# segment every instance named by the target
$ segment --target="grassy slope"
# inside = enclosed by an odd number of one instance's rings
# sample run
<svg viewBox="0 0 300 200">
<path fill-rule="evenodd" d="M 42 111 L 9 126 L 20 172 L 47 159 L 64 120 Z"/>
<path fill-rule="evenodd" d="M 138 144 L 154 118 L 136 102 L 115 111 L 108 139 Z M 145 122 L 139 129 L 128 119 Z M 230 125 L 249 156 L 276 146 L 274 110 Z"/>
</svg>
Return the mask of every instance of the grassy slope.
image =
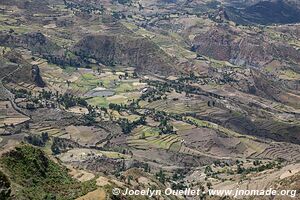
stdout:
<svg viewBox="0 0 300 200">
<path fill-rule="evenodd" d="M 12 183 L 12 188 L 15 194 L 16 199 L 30 199 L 34 200 L 54 198 L 57 199 L 73 199 L 83 195 L 90 191 L 95 189 L 95 181 L 90 181 L 83 183 L 77 182 L 68 175 L 67 170 L 47 157 L 42 150 L 28 145 L 23 145 L 8 153 L 2 156 L 0 160 L 2 170 L 9 176 Z"/>
</svg>

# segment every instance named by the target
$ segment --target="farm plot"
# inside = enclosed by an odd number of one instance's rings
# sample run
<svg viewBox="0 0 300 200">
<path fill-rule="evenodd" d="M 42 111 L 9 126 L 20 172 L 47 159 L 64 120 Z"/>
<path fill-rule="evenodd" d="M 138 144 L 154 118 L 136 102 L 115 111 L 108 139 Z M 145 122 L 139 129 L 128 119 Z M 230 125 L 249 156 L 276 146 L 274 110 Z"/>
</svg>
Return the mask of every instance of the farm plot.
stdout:
<svg viewBox="0 0 300 200">
<path fill-rule="evenodd" d="M 190 124 L 180 121 L 173 121 L 172 124 L 176 131 L 182 131 L 194 129 L 197 127 L 193 125 L 191 125 Z"/>
<path fill-rule="evenodd" d="M 73 82 L 77 80 L 78 79 L 80 75 L 78 72 L 72 71 L 72 73 L 69 73 L 70 70 L 67 70 L 70 68 L 68 68 L 64 70 L 58 66 L 53 64 L 49 64 L 46 61 L 39 65 L 43 79 L 46 83 L 47 87 L 52 91 L 58 91 L 59 93 L 63 93 L 70 89 L 67 84 L 67 81 Z"/>
<path fill-rule="evenodd" d="M 142 106 L 145 108 L 150 108 L 154 109 L 158 111 L 164 111 L 170 113 L 174 113 L 179 114 L 193 112 L 205 112 L 207 104 L 206 102 L 197 102 L 197 103 L 190 100 L 180 100 L 176 101 L 172 100 L 160 100 L 149 103 L 145 102 L 142 102 Z"/>
<path fill-rule="evenodd" d="M 299 161 L 300 159 L 300 147 L 297 145 L 289 143 L 272 143 L 267 146 L 263 152 L 253 155 L 253 157 L 260 158 L 272 159 L 277 158 L 283 158 L 289 161 Z"/>
<path fill-rule="evenodd" d="M 25 122 L 30 119 L 30 118 L 20 113 L 15 110 L 10 102 L 11 101 L 0 101 L 0 127 L 3 127 L 7 125 L 17 125 L 22 123 Z"/>
<path fill-rule="evenodd" d="M 57 91 L 60 93 L 70 92 L 76 95 L 85 96 L 89 104 L 93 106 L 108 107 L 109 103 L 126 104 L 140 96 L 139 90 L 146 85 L 139 83 L 139 79 L 129 78 L 124 79 L 119 77 L 124 77 L 125 72 L 111 72 L 111 70 L 105 69 L 100 71 L 91 69 L 79 69 L 68 67 L 66 69 L 62 69 L 55 65 L 44 63 L 40 65 L 41 67 L 42 74 L 49 89 L 53 91 Z"/>
<path fill-rule="evenodd" d="M 95 127 L 79 126 L 74 126 L 72 125 L 65 128 L 66 134 L 62 135 L 61 137 L 73 140 L 81 145 L 86 146 L 95 146 L 99 143 L 103 142 L 104 141 L 109 137 L 110 137 L 110 133 L 100 128 Z"/>
<path fill-rule="evenodd" d="M 131 122 L 133 122 L 140 119 L 140 116 L 139 115 L 129 114 L 125 112 L 118 113 L 120 112 L 117 111 L 112 111 L 110 112 L 112 117 L 116 120 L 121 119 L 127 119 Z"/>
<path fill-rule="evenodd" d="M 133 135 L 128 138 L 127 141 L 128 145 L 138 149 L 142 149 L 157 148 L 162 149 L 179 151 L 181 144 L 182 140 L 181 139 L 178 135 L 174 134 L 169 134 L 161 135 L 158 130 L 159 129 L 146 126 L 142 126 L 137 128 L 133 131 Z"/>
<path fill-rule="evenodd" d="M 198 127 L 202 127 L 212 129 L 216 131 L 222 132 L 228 136 L 230 136 L 242 138 L 255 139 L 255 138 L 251 136 L 243 135 L 234 131 L 231 130 L 223 127 L 217 124 L 207 121 L 201 120 L 191 117 L 187 117 L 185 118 L 187 122 L 190 122 L 198 126 Z"/>
<path fill-rule="evenodd" d="M 18 82 L 20 83 L 8 83 L 6 86 L 11 89 L 19 90 L 22 89 L 28 91 L 30 91 L 32 95 L 36 95 L 38 92 L 42 91 L 42 88 L 37 87 L 35 84 L 31 84 L 23 82 Z"/>
<path fill-rule="evenodd" d="M 109 103 L 105 97 L 94 97 L 87 100 L 87 101 L 89 105 L 103 107 L 108 108 Z"/>
<path fill-rule="evenodd" d="M 122 93 L 106 97 L 101 95 L 96 97 L 88 98 L 87 101 L 90 105 L 95 106 L 103 107 L 108 108 L 108 106 L 110 103 L 119 104 L 127 104 L 127 105 L 133 101 L 134 100 L 138 99 L 140 95 L 140 93 L 136 92 L 130 92 L 126 93 Z"/>
<path fill-rule="evenodd" d="M 259 153 L 263 151 L 265 146 L 264 144 L 245 138 L 239 138 L 223 135 L 225 134 L 220 134 L 216 131 L 212 129 L 206 128 L 196 128 L 196 129 L 180 131 L 178 133 L 184 140 L 184 145 L 190 149 L 205 153 L 211 155 L 215 156 L 230 157 L 248 157 L 256 153 Z"/>
<path fill-rule="evenodd" d="M 94 177 L 95 179 L 95 175 L 89 172 L 82 170 L 76 169 L 70 166 L 67 166 L 68 170 L 70 170 L 69 173 L 71 176 L 81 182 L 85 182 L 93 179 Z"/>
<path fill-rule="evenodd" d="M 84 94 L 88 92 L 93 89 L 98 87 L 102 85 L 101 84 L 99 78 L 95 75 L 91 73 L 85 73 L 81 75 L 79 79 L 72 83 L 71 84 L 72 89 L 75 91 L 79 91 Z"/>
<path fill-rule="evenodd" d="M 104 190 L 100 188 L 97 189 L 97 190 L 90 192 L 87 194 L 81 197 L 76 199 L 77 200 L 106 200 L 107 198 L 107 196 L 105 190 Z"/>
<path fill-rule="evenodd" d="M 93 149 L 83 148 L 74 148 L 76 149 L 72 149 L 59 155 L 60 160 L 66 163 L 79 162 L 81 162 L 87 160 L 91 158 L 103 157 L 115 159 L 127 159 L 130 157 L 127 155 L 116 152 L 108 151 L 102 151 Z"/>
<path fill-rule="evenodd" d="M 67 134 L 67 132 L 66 131 L 56 127 L 46 126 L 43 127 L 39 126 L 35 125 L 37 126 L 31 127 L 31 133 L 35 134 L 48 133 L 48 135 L 53 137 L 57 137 Z"/>
<path fill-rule="evenodd" d="M 88 114 L 88 109 L 86 108 L 81 107 L 77 106 L 70 108 L 66 111 L 71 112 L 77 114 Z"/>
<path fill-rule="evenodd" d="M 44 80 L 47 84 L 48 88 L 53 91 L 57 91 L 60 93 L 65 93 L 66 91 L 70 91 L 75 94 L 82 95 L 97 87 L 101 84 L 99 78 L 95 72 L 91 69 L 78 69 L 71 67 L 67 67 L 63 69 L 56 65 L 45 62 L 39 65 L 41 73 Z"/>
</svg>

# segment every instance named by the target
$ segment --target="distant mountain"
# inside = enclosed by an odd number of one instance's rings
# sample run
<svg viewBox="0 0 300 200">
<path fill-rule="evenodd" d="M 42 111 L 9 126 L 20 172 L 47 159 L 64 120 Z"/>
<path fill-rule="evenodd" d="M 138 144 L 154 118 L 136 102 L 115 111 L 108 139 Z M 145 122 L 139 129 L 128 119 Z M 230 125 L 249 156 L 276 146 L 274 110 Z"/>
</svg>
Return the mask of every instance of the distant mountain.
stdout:
<svg viewBox="0 0 300 200">
<path fill-rule="evenodd" d="M 279 41 L 275 43 L 265 39 L 264 35 L 256 34 L 244 34 L 243 31 L 238 31 L 229 27 L 220 26 L 212 28 L 206 32 L 195 37 L 193 43 L 193 48 L 198 54 L 203 55 L 219 60 L 228 61 L 236 65 L 241 65 L 259 67 L 265 66 L 265 65 L 273 60 L 290 61 L 296 63 L 300 62 L 300 55 L 298 51 L 290 45 Z"/>
<path fill-rule="evenodd" d="M 276 0 L 272 1 L 262 1 L 256 2 L 251 0 L 252 4 L 246 3 L 242 3 L 232 2 L 230 6 L 226 7 L 226 11 L 229 19 L 239 24 L 261 24 L 265 25 L 270 24 L 283 24 L 296 23 L 300 22 L 300 15 L 299 2 L 295 1 Z M 241 8 L 242 4 L 246 7 Z"/>
</svg>

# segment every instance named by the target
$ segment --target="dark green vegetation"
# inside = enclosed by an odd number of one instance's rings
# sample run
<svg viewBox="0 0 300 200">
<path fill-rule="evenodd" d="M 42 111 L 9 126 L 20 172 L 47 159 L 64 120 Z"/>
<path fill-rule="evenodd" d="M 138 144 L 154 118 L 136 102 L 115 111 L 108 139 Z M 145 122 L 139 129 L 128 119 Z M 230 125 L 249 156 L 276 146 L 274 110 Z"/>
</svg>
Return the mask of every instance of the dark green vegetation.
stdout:
<svg viewBox="0 0 300 200">
<path fill-rule="evenodd" d="M 1 199 L 6 200 L 4 199 L 9 199 L 11 192 L 11 184 L 7 176 L 1 171 L 0 172 L 0 192 L 1 190 L 0 195 Z"/>
<path fill-rule="evenodd" d="M 83 195 L 95 188 L 95 181 L 89 181 L 82 184 L 76 181 L 69 176 L 67 170 L 59 164 L 48 158 L 42 150 L 28 145 L 18 146 L 17 148 L 2 156 L 0 161 L 2 170 L 9 176 L 9 182 L 3 173 L 1 173 L 1 181 L 4 185 L 0 188 L 8 188 L 9 184 L 11 185 L 13 191 L 12 194 L 12 199 L 51 199 L 73 199 Z"/>
</svg>

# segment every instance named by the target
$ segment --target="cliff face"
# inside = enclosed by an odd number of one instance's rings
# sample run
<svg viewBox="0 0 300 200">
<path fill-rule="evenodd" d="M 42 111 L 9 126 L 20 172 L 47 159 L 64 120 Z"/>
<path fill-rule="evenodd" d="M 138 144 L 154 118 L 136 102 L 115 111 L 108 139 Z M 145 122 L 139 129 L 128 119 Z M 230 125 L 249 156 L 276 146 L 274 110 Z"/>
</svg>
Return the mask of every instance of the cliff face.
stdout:
<svg viewBox="0 0 300 200">
<path fill-rule="evenodd" d="M 42 78 L 40 74 L 40 70 L 38 66 L 37 65 L 33 65 L 35 66 L 32 66 L 32 70 L 31 70 L 33 82 L 34 82 L 36 86 L 41 87 L 45 87 L 45 83 Z"/>
<path fill-rule="evenodd" d="M 148 72 L 153 74 L 166 75 L 174 74 L 176 72 L 174 63 L 172 59 L 162 50 L 156 45 L 147 39 L 142 37 L 138 37 L 126 35 L 91 35 L 84 38 L 75 45 L 73 50 L 77 56 L 84 57 L 93 58 L 99 62 L 109 66 L 113 66 L 118 65 L 134 67 L 140 72 Z"/>
</svg>

